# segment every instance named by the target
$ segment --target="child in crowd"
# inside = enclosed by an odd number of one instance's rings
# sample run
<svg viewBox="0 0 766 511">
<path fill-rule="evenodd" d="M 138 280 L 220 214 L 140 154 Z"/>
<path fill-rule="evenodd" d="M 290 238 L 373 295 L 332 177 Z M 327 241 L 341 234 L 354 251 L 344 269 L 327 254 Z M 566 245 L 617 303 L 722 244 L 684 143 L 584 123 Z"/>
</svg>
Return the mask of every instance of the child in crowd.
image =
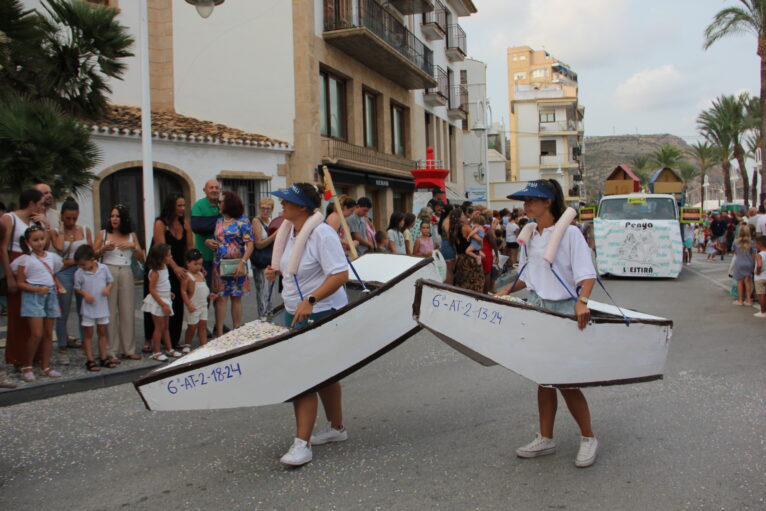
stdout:
<svg viewBox="0 0 766 511">
<path fill-rule="evenodd" d="M 382 253 L 390 253 L 388 248 L 389 244 L 389 240 L 388 236 L 386 232 L 381 230 L 377 230 L 375 234 L 375 246 L 376 244 L 375 252 Z"/>
<path fill-rule="evenodd" d="M 698 253 L 703 253 L 705 248 L 705 230 L 703 226 L 699 224 L 697 224 L 694 230 L 695 245 L 696 245 Z"/>
<path fill-rule="evenodd" d="M 754 257 L 756 253 L 756 249 L 752 241 L 750 234 L 750 229 L 744 224 L 739 230 L 737 238 L 733 243 L 732 248 L 736 255 L 734 262 L 732 273 L 733 278 L 737 281 L 737 288 L 738 298 L 732 303 L 735 305 L 751 305 L 752 287 L 751 277 L 755 267 L 755 262 Z"/>
<path fill-rule="evenodd" d="M 149 293 L 143 301 L 142 311 L 151 313 L 154 326 L 152 338 L 152 359 L 163 362 L 168 360 L 168 357 L 181 357 L 181 353 L 173 350 L 170 339 L 168 318 L 174 314 L 171 307 L 172 295 L 167 266 L 172 260 L 171 247 L 164 243 L 156 243 L 151 249 L 145 265 L 149 268 Z M 160 342 L 161 338 L 165 346 L 167 356 L 162 354 L 160 350 Z"/>
<path fill-rule="evenodd" d="M 755 277 L 754 275 L 755 292 L 758 298 L 760 307 L 760 311 L 754 314 L 755 317 L 762 318 L 766 318 L 766 235 L 760 235 L 755 238 L 755 244 L 757 251 L 755 258 Z"/>
<path fill-rule="evenodd" d="M 694 238 L 694 227 L 690 224 L 683 224 L 683 248 L 684 246 L 683 255 L 683 262 L 687 264 L 691 263 L 692 259 Z"/>
<path fill-rule="evenodd" d="M 182 353 L 189 353 L 191 349 L 191 344 L 196 331 L 200 341 L 200 346 L 204 346 L 207 341 L 207 331 L 206 326 L 208 314 L 208 297 L 213 302 L 217 296 L 211 292 L 202 273 L 203 257 L 201 252 L 195 248 L 186 252 L 185 256 L 187 272 L 187 277 L 181 284 L 181 295 L 185 306 L 184 311 L 184 322 L 186 326 L 185 342 L 182 346 Z"/>
<path fill-rule="evenodd" d="M 705 253 L 706 253 L 706 260 L 710 262 L 715 262 L 715 258 L 718 252 L 715 241 L 711 236 L 707 241 Z"/>
<path fill-rule="evenodd" d="M 434 247 L 434 243 L 430 233 L 431 228 L 430 223 L 424 221 L 420 226 L 420 233 L 415 242 L 413 255 L 419 257 L 429 257 L 433 255 Z"/>
<path fill-rule="evenodd" d="M 485 222 L 483 215 L 477 215 L 471 219 L 471 230 L 468 238 L 470 242 L 469 246 L 466 249 L 466 254 L 474 258 L 477 264 L 481 265 L 483 256 L 484 258 L 485 256 L 481 251 L 483 244 L 483 240 L 485 233 L 483 226 Z"/>
<path fill-rule="evenodd" d="M 37 225 L 33 225 L 25 230 L 19 241 L 23 254 L 11 263 L 11 269 L 16 276 L 16 281 L 21 292 L 21 317 L 26 318 L 29 325 L 30 334 L 26 353 L 25 364 L 21 369 L 22 380 L 32 382 L 36 380 L 32 365 L 36 353 L 41 345 L 41 366 L 43 375 L 53 378 L 61 377 L 60 373 L 49 367 L 52 350 L 52 334 L 55 321 L 60 315 L 57 293 L 64 294 L 66 290 L 55 275 L 63 266 L 63 260 L 56 254 L 45 250 L 47 239 L 45 231 Z"/>
<path fill-rule="evenodd" d="M 101 367 L 115 368 L 116 364 L 106 356 L 109 318 L 108 296 L 114 284 L 112 275 L 108 268 L 96 260 L 95 253 L 91 245 L 81 245 L 75 252 L 73 258 L 78 266 L 74 276 L 74 292 L 83 298 L 81 309 L 81 324 L 84 329 L 83 347 L 86 357 L 86 370 L 94 372 L 100 371 L 98 365 L 94 360 L 92 342 L 94 326 L 96 327 L 98 338 L 98 348 Z"/>
</svg>

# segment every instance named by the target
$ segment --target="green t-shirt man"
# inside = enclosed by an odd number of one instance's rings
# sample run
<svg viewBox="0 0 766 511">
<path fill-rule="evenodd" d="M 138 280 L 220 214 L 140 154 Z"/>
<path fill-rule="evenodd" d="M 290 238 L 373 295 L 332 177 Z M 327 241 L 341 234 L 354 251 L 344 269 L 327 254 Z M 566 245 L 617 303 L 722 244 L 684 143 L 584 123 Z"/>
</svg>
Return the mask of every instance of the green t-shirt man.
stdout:
<svg viewBox="0 0 766 511">
<path fill-rule="evenodd" d="M 220 184 L 215 180 L 209 180 L 204 187 L 205 196 L 194 203 L 191 213 L 191 226 L 194 233 L 195 246 L 202 254 L 204 262 L 212 262 L 214 258 L 214 252 L 205 245 L 205 241 L 213 238 L 217 219 L 220 215 L 217 203 L 220 195 Z"/>
</svg>

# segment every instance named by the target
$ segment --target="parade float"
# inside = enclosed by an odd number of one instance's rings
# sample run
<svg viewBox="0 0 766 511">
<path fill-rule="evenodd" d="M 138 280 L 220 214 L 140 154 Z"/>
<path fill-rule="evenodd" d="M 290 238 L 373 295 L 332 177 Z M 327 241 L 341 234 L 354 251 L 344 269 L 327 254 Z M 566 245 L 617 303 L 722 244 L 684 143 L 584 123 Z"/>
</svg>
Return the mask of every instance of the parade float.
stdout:
<svg viewBox="0 0 766 511">
<path fill-rule="evenodd" d="M 683 246 L 677 201 L 675 196 L 670 194 L 652 194 L 634 193 L 630 194 L 603 196 L 599 204 L 597 216 L 594 221 L 594 233 L 597 258 L 596 263 L 598 274 L 631 277 L 659 277 L 674 278 L 678 276 L 683 266 Z"/>
<path fill-rule="evenodd" d="M 662 318 L 591 300 L 587 304 L 591 312 L 591 325 L 579 331 L 576 316 L 554 312 L 531 305 L 516 297 L 495 297 L 428 280 L 418 280 L 412 314 L 418 323 L 456 350 L 485 365 L 499 364 L 541 385 L 565 388 L 627 384 L 661 379 L 672 333 L 672 321 Z M 557 223 L 545 252 L 544 260 L 552 266 L 562 236 L 576 214 L 570 207 Z M 532 234 L 533 224 L 528 224 L 519 235 L 519 244 L 524 246 Z"/>
</svg>

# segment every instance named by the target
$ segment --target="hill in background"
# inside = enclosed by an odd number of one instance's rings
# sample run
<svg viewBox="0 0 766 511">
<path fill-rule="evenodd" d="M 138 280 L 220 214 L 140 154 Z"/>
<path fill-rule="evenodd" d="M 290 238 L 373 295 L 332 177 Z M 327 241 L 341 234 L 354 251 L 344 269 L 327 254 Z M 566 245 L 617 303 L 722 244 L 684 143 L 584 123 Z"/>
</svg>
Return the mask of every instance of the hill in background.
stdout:
<svg viewBox="0 0 766 511">
<path fill-rule="evenodd" d="M 665 144 L 670 144 L 678 147 L 686 153 L 691 147 L 682 138 L 668 134 L 655 134 L 653 135 L 630 135 L 590 137 L 585 137 L 585 167 L 584 180 L 589 200 L 595 200 L 603 188 L 604 180 L 615 167 L 620 164 L 626 164 L 630 167 L 632 161 L 635 157 L 649 155 Z M 721 179 L 716 174 L 720 173 L 719 169 L 714 169 L 711 176 L 713 183 Z"/>
</svg>

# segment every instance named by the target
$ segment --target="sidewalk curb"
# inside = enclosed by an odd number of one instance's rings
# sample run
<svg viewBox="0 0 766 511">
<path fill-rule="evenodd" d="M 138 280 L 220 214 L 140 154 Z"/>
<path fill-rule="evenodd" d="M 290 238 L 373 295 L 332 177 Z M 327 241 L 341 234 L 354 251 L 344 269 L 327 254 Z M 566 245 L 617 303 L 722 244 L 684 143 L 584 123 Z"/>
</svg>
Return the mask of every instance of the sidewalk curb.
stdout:
<svg viewBox="0 0 766 511">
<path fill-rule="evenodd" d="M 101 370 L 98 374 L 87 375 L 65 380 L 56 380 L 14 389 L 0 390 L 0 407 L 4 407 L 69 394 L 113 386 L 131 382 L 154 368 L 162 365 L 162 363 L 152 363 L 126 369 L 106 371 Z"/>
</svg>

